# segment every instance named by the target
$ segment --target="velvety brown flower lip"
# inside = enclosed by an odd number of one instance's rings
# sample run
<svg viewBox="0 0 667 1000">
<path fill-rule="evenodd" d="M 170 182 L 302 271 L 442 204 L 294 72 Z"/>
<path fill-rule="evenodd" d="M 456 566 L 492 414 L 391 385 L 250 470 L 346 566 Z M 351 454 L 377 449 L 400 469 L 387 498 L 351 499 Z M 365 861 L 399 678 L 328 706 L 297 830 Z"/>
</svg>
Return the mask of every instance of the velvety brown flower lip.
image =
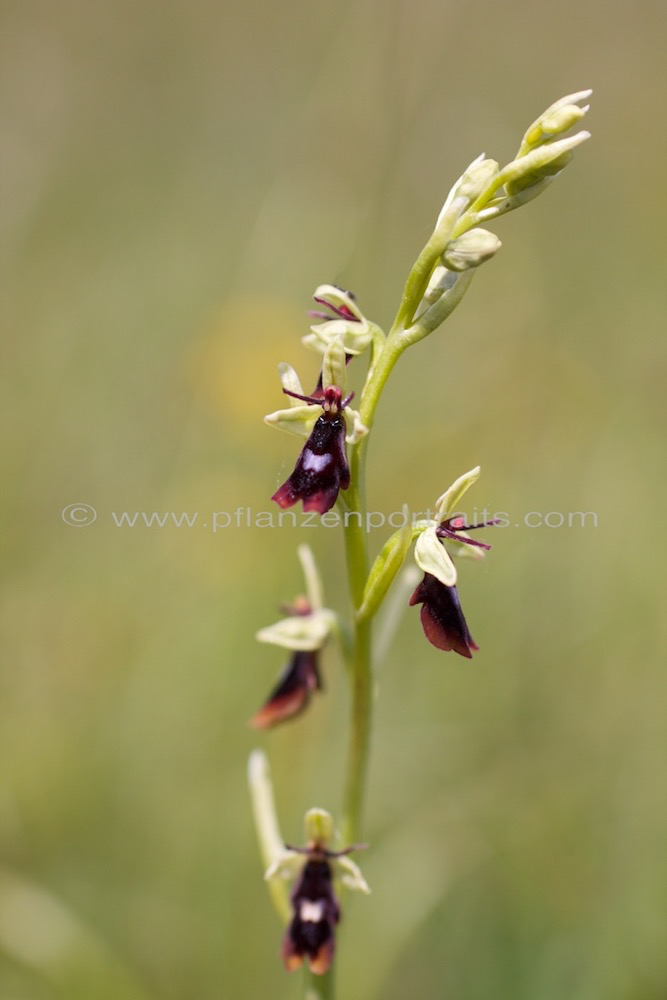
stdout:
<svg viewBox="0 0 667 1000">
<path fill-rule="evenodd" d="M 323 515 L 335 505 L 339 491 L 349 488 L 350 475 L 345 446 L 346 424 L 343 411 L 352 398 L 352 393 L 344 399 L 338 386 L 328 386 L 321 397 L 306 397 L 283 390 L 289 395 L 304 401 L 321 405 L 324 411 L 318 418 L 308 439 L 298 458 L 293 473 L 272 497 L 283 510 L 302 500 L 304 511 L 314 511 Z"/>
<path fill-rule="evenodd" d="M 291 894 L 293 915 L 284 937 L 282 954 L 286 968 L 290 971 L 297 969 L 306 961 L 311 972 L 321 975 L 329 969 L 335 953 L 335 929 L 341 917 L 339 904 L 334 891 L 331 860 L 365 848 L 367 844 L 356 844 L 339 851 L 329 851 L 321 842 L 311 841 L 307 847 L 295 847 L 286 843 L 286 849 L 305 855 L 306 859 L 303 868 Z"/>
<path fill-rule="evenodd" d="M 430 574 L 426 573 L 409 600 L 411 606 L 422 603 L 421 621 L 425 636 L 436 648 L 446 651 L 452 650 L 467 658 L 471 658 L 473 652 L 479 648 L 472 638 L 462 611 L 456 586 L 447 586 Z"/>
<path fill-rule="evenodd" d="M 326 855 L 315 851 L 307 859 L 291 896 L 293 915 L 283 941 L 283 959 L 287 969 L 293 971 L 307 961 L 310 971 L 318 975 L 324 974 L 330 967 L 335 952 L 335 928 L 340 919 L 340 908 L 334 892 L 331 865 Z"/>
<path fill-rule="evenodd" d="M 267 700 L 250 721 L 250 725 L 259 729 L 267 729 L 298 715 L 306 709 L 314 691 L 323 689 L 318 661 L 318 651 L 295 651 Z"/>
</svg>

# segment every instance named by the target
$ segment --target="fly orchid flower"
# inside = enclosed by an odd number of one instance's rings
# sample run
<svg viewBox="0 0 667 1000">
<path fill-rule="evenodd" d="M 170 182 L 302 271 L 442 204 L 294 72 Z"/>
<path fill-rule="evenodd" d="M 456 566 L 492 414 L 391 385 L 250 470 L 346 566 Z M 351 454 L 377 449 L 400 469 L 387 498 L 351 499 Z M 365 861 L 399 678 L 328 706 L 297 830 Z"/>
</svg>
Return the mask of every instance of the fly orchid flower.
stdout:
<svg viewBox="0 0 667 1000">
<path fill-rule="evenodd" d="M 283 392 L 295 402 L 287 409 L 277 411 L 265 418 L 266 422 L 291 431 L 307 435 L 307 441 L 298 458 L 293 472 L 272 497 L 282 508 L 289 508 L 302 499 L 304 510 L 324 514 L 334 506 L 340 489 L 346 490 L 349 484 L 349 469 L 345 447 L 346 441 L 354 443 L 367 432 L 355 410 L 347 409 L 353 427 L 348 435 L 345 411 L 354 394 L 344 396 L 345 370 L 345 350 L 340 340 L 334 340 L 326 347 L 322 371 L 324 388 L 321 395 L 306 396 L 293 369 L 287 365 L 281 365 L 280 370 Z"/>
<path fill-rule="evenodd" d="M 362 849 L 367 845 L 353 845 L 339 851 L 333 851 L 328 848 L 332 833 L 332 818 L 322 809 L 310 809 L 306 816 L 306 847 L 285 846 L 286 850 L 266 873 L 267 880 L 280 875 L 297 878 L 291 896 L 292 916 L 284 938 L 282 952 L 285 967 L 290 971 L 296 970 L 306 961 L 311 972 L 317 975 L 326 973 L 332 962 L 335 950 L 335 931 L 341 916 L 340 906 L 333 887 L 334 876 L 339 876 L 346 887 L 366 893 L 370 892 L 358 866 L 346 856 L 353 851 Z"/>
<path fill-rule="evenodd" d="M 426 638 L 436 647 L 446 651 L 453 650 L 468 659 L 479 648 L 473 640 L 461 608 L 456 586 L 457 572 L 454 564 L 444 545 L 444 540 L 457 543 L 480 557 L 491 545 L 469 538 L 468 531 L 498 523 L 495 519 L 469 526 L 463 517 L 451 515 L 461 497 L 479 476 L 481 470 L 477 467 L 458 479 L 436 502 L 436 519 L 420 523 L 421 530 L 415 548 L 415 560 L 425 575 L 410 598 L 409 605 L 421 604 L 421 622 Z"/>
<path fill-rule="evenodd" d="M 321 405 L 323 412 L 317 419 L 310 435 L 298 458 L 293 472 L 285 482 L 272 496 L 281 508 L 289 508 L 301 499 L 304 511 L 314 511 L 323 515 L 335 505 L 340 490 L 347 490 L 350 480 L 350 474 L 345 448 L 346 426 L 343 411 L 352 399 L 353 393 L 343 399 L 340 388 L 330 384 L 324 389 L 321 397 L 289 394 L 309 404 Z"/>
<path fill-rule="evenodd" d="M 292 655 L 266 701 L 249 722 L 255 728 L 266 729 L 302 713 L 310 702 L 313 692 L 323 688 L 319 666 L 319 654 L 336 625 L 336 614 L 322 606 L 321 582 L 309 546 L 299 546 L 299 555 L 304 571 L 308 596 L 298 597 L 292 605 L 285 608 L 288 615 L 274 625 L 261 629 L 257 634 L 257 640 L 290 649 Z"/>
<path fill-rule="evenodd" d="M 347 358 L 361 354 L 366 350 L 378 330 L 376 326 L 368 321 L 357 305 L 355 295 L 332 284 L 319 285 L 314 294 L 314 300 L 323 309 L 310 311 L 310 317 L 322 321 L 310 327 L 311 332 L 303 337 L 303 344 L 323 354 L 332 341 L 340 341 Z"/>
</svg>

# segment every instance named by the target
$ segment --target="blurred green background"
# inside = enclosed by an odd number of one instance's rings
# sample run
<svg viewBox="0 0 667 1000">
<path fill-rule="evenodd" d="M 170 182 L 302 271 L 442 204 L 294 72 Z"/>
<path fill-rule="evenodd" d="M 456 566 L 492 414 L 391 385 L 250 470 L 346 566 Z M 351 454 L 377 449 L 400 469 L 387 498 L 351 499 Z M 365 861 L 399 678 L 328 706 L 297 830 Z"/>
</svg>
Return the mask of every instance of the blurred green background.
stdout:
<svg viewBox="0 0 667 1000">
<path fill-rule="evenodd" d="M 289 3 L 15 2 L 4 4 L 2 41 L 3 113 L 4 537 L 3 668 L 0 695 L 0 997 L 4 1000 L 167 1000 L 298 997 L 301 977 L 281 971 L 279 926 L 263 886 L 245 786 L 246 755 L 258 744 L 270 751 L 284 836 L 300 841 L 304 809 L 315 804 L 339 812 L 348 698 L 337 655 L 324 658 L 327 692 L 301 721 L 263 737 L 246 728 L 283 664 L 281 653 L 252 639 L 302 587 L 294 545 L 308 540 L 324 568 L 329 602 L 345 611 L 344 575 L 337 531 L 204 527 L 213 511 L 264 510 L 294 461 L 299 443 L 262 425 L 262 415 L 281 404 L 276 362 L 289 359 L 311 383 L 318 361 L 300 345 L 314 286 L 328 280 L 354 289 L 366 314 L 388 325 L 405 277 L 453 180 L 479 151 L 507 162 L 532 118 L 560 95 L 592 86 L 591 140 L 545 196 L 496 225 L 505 248 L 482 272 L 446 328 L 408 352 L 387 386 L 370 452 L 370 506 L 383 511 L 427 506 L 461 472 L 480 462 L 484 474 L 470 501 L 511 515 L 484 566 L 462 566 L 460 592 L 480 652 L 471 663 L 433 650 L 422 637 L 416 609 L 406 612 L 379 686 L 363 867 L 374 894 L 349 901 L 340 934 L 339 979 L 344 1000 L 651 1000 L 664 997 L 665 761 L 664 592 L 661 596 L 664 427 L 664 6 L 658 3 L 412 2 Z M 195 527 L 115 527 L 112 511 L 200 512 Z M 595 511 L 598 527 L 514 528 L 526 511 Z M 97 508 L 96 523 L 72 528 L 60 518 L 65 505 L 84 502 Z"/>
</svg>

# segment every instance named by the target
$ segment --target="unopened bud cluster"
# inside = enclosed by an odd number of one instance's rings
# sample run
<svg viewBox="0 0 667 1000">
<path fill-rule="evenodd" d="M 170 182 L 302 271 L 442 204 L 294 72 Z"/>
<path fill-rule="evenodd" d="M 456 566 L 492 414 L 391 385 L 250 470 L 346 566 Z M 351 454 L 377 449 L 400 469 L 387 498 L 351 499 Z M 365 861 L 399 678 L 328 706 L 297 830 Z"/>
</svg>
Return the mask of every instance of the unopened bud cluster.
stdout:
<svg viewBox="0 0 667 1000">
<path fill-rule="evenodd" d="M 471 163 L 451 189 L 436 222 L 435 230 L 424 252 L 430 276 L 426 286 L 421 288 L 422 299 L 403 311 L 418 321 L 407 337 L 412 342 L 432 332 L 449 314 L 466 291 L 472 275 L 459 278 L 460 273 L 475 269 L 495 255 L 501 245 L 500 239 L 477 224 L 492 220 L 521 206 L 541 193 L 571 160 L 575 148 L 589 138 L 590 133 L 584 129 L 570 136 L 564 136 L 590 110 L 588 105 L 580 105 L 592 92 L 585 90 L 565 97 L 551 105 L 527 130 L 514 160 L 501 169 L 498 163 L 482 154 Z"/>
</svg>

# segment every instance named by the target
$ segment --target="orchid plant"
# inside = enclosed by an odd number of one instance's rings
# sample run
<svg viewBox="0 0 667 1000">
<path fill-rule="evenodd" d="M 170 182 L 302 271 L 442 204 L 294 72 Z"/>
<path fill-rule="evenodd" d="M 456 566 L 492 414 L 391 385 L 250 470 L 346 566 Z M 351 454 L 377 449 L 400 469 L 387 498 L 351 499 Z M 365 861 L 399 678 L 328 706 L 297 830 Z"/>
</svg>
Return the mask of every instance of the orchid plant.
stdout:
<svg viewBox="0 0 667 1000">
<path fill-rule="evenodd" d="M 483 557 L 490 546 L 469 533 L 497 522 L 470 524 L 456 511 L 464 494 L 480 476 L 479 466 L 462 475 L 436 500 L 434 518 L 411 520 L 406 508 L 403 525 L 389 536 L 371 564 L 367 547 L 365 461 L 378 401 L 389 376 L 404 351 L 436 330 L 459 304 L 479 267 L 497 253 L 502 243 L 482 226 L 524 205 L 543 192 L 569 162 L 576 147 L 589 138 L 588 130 L 568 134 L 587 112 L 590 89 L 563 97 L 547 109 L 526 131 L 514 160 L 503 167 L 483 154 L 471 163 L 449 192 L 431 235 L 409 273 L 393 323 L 387 333 L 364 315 L 353 294 L 333 285 L 321 285 L 313 296 L 319 307 L 304 344 L 322 356 L 317 386 L 308 395 L 291 365 L 280 364 L 279 373 L 287 405 L 265 417 L 268 424 L 306 438 L 292 473 L 271 498 L 285 509 L 301 502 L 304 510 L 324 515 L 338 504 L 344 538 L 352 619 L 348 624 L 324 604 L 323 588 L 311 550 L 302 545 L 298 551 L 305 577 L 306 596 L 297 598 L 281 621 L 259 631 L 257 639 L 290 650 L 290 658 L 267 700 L 252 718 L 251 725 L 264 730 L 291 720 L 307 709 L 314 693 L 323 690 L 320 657 L 327 642 L 337 641 L 348 664 L 351 689 L 351 713 L 342 810 L 336 834 L 333 819 L 322 810 L 312 809 L 306 813 L 306 846 L 289 848 L 280 835 L 267 757 L 261 750 L 252 752 L 248 779 L 270 895 L 286 927 L 282 955 L 287 970 L 305 967 L 305 996 L 312 1000 L 332 999 L 336 925 L 341 917 L 336 885 L 369 892 L 362 874 L 347 855 L 359 847 L 370 743 L 373 701 L 373 670 L 387 641 L 373 645 L 372 625 L 414 542 L 414 561 L 424 574 L 406 603 L 421 605 L 421 622 L 426 639 L 439 649 L 470 658 L 477 649 L 460 605 L 454 556 Z M 347 386 L 347 369 L 365 356 L 369 356 L 365 380 L 356 409 Z M 403 589 L 405 599 L 416 582 L 413 568 Z M 284 880 L 295 882 L 289 897 Z"/>
</svg>

